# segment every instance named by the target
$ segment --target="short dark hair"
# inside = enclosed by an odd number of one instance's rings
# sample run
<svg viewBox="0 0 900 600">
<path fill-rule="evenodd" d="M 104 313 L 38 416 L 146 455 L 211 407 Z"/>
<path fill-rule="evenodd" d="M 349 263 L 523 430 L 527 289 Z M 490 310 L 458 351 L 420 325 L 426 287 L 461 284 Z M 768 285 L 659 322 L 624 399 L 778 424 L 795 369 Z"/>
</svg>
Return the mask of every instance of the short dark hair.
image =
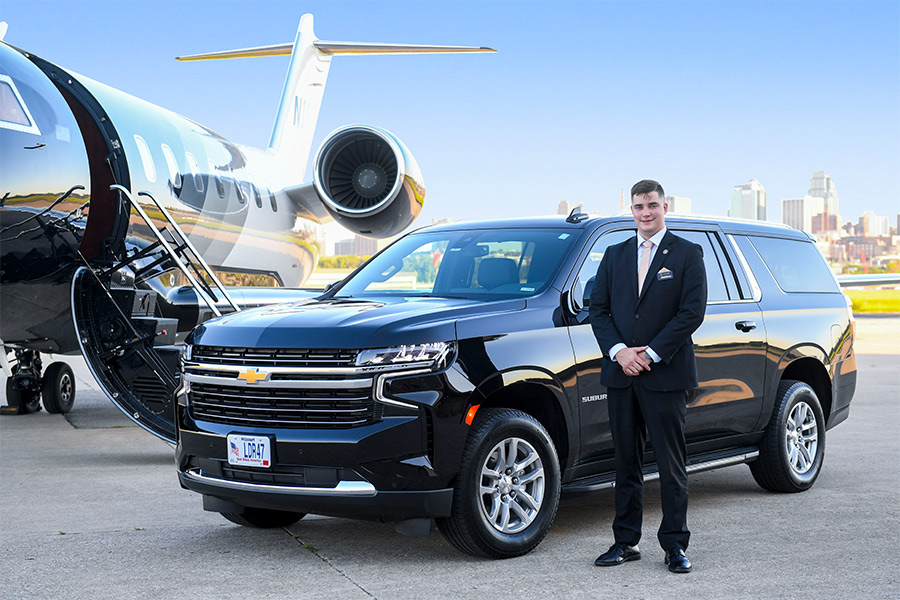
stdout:
<svg viewBox="0 0 900 600">
<path fill-rule="evenodd" d="M 654 191 L 658 192 L 659 198 L 664 201 L 665 197 L 665 193 L 661 185 L 657 181 L 644 179 L 638 182 L 631 188 L 631 199 L 635 196 L 649 193 Z"/>
</svg>

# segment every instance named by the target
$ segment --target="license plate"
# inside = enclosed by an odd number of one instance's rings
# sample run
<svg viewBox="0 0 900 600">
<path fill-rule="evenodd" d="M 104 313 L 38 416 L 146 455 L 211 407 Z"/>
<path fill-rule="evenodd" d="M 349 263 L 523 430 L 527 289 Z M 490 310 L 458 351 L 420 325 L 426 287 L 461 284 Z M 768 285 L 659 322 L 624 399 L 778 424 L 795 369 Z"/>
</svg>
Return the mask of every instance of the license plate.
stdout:
<svg viewBox="0 0 900 600">
<path fill-rule="evenodd" d="M 228 463 L 232 465 L 244 466 L 263 467 L 267 468 L 271 466 L 271 439 L 267 437 L 231 434 L 227 436 L 228 448 Z"/>
</svg>

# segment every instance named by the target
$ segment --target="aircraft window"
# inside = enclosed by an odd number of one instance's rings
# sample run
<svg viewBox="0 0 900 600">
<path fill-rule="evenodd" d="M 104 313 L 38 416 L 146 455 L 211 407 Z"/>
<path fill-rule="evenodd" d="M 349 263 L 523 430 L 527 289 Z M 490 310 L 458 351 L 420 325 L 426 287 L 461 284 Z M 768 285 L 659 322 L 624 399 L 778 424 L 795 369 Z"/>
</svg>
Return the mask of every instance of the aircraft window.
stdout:
<svg viewBox="0 0 900 600">
<path fill-rule="evenodd" d="M 253 192 L 255 197 L 255 201 L 258 208 L 262 208 L 262 199 L 260 191 L 257 189 L 255 185 L 253 185 Z"/>
<path fill-rule="evenodd" d="M 155 166 L 148 146 L 145 140 L 140 135 L 134 135 L 134 139 L 138 148 L 146 178 L 151 183 L 156 181 L 157 176 Z"/>
<path fill-rule="evenodd" d="M 246 197 L 240 183 L 237 179 L 234 179 L 235 187 L 238 200 L 240 204 L 245 204 L 246 200 Z"/>
<path fill-rule="evenodd" d="M 185 155 L 192 177 L 196 191 L 201 193 L 204 191 L 204 187 L 198 163 L 194 157 L 190 152 L 186 152 Z"/>
<path fill-rule="evenodd" d="M 8 129 L 37 135 L 41 134 L 12 79 L 5 75 L 0 75 L 0 127 Z"/>
<path fill-rule="evenodd" d="M 272 191 L 267 186 L 266 191 L 268 195 L 271 207 L 273 212 L 278 212 L 278 207 L 276 198 Z"/>
<path fill-rule="evenodd" d="M 161 146 L 169 173 L 170 180 L 174 188 L 179 189 L 182 187 L 182 177 L 179 171 L 176 159 L 174 154 L 169 146 L 163 143 Z"/>
<path fill-rule="evenodd" d="M 252 198 L 254 198 L 254 190 L 251 183 L 248 181 L 242 181 L 240 184 L 242 194 L 244 199 L 242 202 Z"/>
<path fill-rule="evenodd" d="M 225 184 L 223 179 L 212 160 L 208 160 L 209 174 L 214 177 L 216 188 L 217 193 L 220 198 L 225 198 Z"/>
</svg>

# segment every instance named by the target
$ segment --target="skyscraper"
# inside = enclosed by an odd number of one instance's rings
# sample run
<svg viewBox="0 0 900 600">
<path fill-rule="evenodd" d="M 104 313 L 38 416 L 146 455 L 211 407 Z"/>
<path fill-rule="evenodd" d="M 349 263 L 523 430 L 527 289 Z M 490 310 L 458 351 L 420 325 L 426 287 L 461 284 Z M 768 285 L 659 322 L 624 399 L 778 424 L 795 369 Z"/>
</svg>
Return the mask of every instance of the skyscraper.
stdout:
<svg viewBox="0 0 900 600">
<path fill-rule="evenodd" d="M 736 186 L 732 189 L 730 207 L 728 211 L 728 216 L 738 218 L 761 220 L 766 220 L 766 191 L 762 184 L 756 179 L 751 179 L 747 184 Z"/>
<path fill-rule="evenodd" d="M 808 195 L 811 196 L 823 198 L 824 202 L 823 212 L 837 216 L 837 222 L 840 223 L 839 202 L 837 191 L 831 177 L 823 171 L 813 172 L 809 186 Z"/>
<path fill-rule="evenodd" d="M 885 216 L 876 216 L 873 211 L 864 211 L 863 215 L 859 217 L 857 229 L 858 234 L 867 237 L 878 237 L 891 235 L 889 218 Z"/>
<path fill-rule="evenodd" d="M 813 229 L 812 224 L 813 217 L 824 212 L 824 198 L 807 195 L 802 198 L 782 200 L 782 222 L 795 229 L 812 233 Z"/>
</svg>

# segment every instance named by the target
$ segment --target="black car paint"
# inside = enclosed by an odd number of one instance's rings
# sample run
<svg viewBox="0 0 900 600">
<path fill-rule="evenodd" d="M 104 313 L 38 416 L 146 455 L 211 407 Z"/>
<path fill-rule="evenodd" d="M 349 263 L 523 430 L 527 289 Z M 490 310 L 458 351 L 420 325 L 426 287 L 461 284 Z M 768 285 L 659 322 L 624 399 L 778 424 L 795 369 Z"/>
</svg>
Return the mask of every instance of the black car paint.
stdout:
<svg viewBox="0 0 900 600">
<path fill-rule="evenodd" d="M 450 489 L 458 472 L 468 429 L 466 414 L 474 406 L 511 406 L 535 415 L 549 431 L 559 454 L 564 489 L 576 490 L 609 476 L 614 468 L 604 389 L 599 383 L 600 353 L 584 311 L 567 310 L 571 296 L 579 294 L 575 274 L 594 241 L 607 232 L 634 228 L 630 219 L 612 218 L 563 225 L 559 219 L 505 221 L 442 226 L 451 228 L 568 227 L 579 237 L 547 290 L 531 298 L 488 302 L 441 298 L 341 298 L 339 285 L 318 299 L 227 316 L 199 326 L 190 340 L 194 345 L 344 348 L 364 349 L 424 342 L 457 342 L 449 366 L 432 373 L 388 377 L 383 396 L 416 406 L 413 410 L 385 403 L 380 421 L 347 429 L 254 429 L 197 421 L 180 405 L 177 459 L 184 486 L 236 505 L 386 520 L 448 516 Z M 787 375 L 806 380 L 820 397 L 829 428 L 846 418 L 856 379 L 855 356 L 852 352 L 852 318 L 836 285 L 832 294 L 787 294 L 781 291 L 747 236 L 770 235 L 808 241 L 801 232 L 746 223 L 669 218 L 669 229 L 705 231 L 722 243 L 714 251 L 733 274 L 728 290 L 741 288 L 743 297 L 708 305 L 706 320 L 694 337 L 701 384 L 688 401 L 687 431 L 689 456 L 757 445 L 771 414 L 779 382 Z M 277 466 L 328 467 L 352 479 L 366 479 L 379 491 L 375 497 L 340 500 L 227 491 L 185 480 L 185 469 L 223 464 L 226 458 L 224 435 L 235 432 L 274 436 Z M 727 236 L 733 236 L 753 272 L 748 275 Z M 751 299 L 749 277 L 755 277 L 759 291 Z M 736 324 L 750 320 L 756 327 L 741 332 Z M 646 464 L 653 463 L 652 452 L 647 451 Z"/>
</svg>

